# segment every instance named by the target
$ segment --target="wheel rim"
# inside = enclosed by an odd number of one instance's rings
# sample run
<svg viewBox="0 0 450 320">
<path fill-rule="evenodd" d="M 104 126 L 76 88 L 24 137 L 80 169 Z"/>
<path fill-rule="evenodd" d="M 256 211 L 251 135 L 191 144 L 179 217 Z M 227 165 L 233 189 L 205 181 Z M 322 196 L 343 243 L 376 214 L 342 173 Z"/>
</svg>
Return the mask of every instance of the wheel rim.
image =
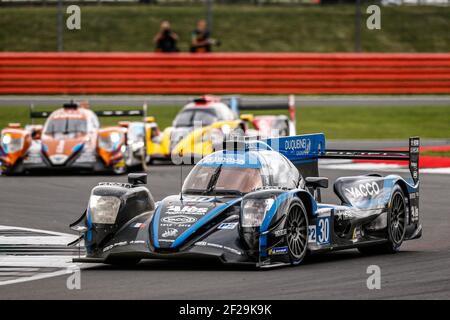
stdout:
<svg viewBox="0 0 450 320">
<path fill-rule="evenodd" d="M 288 247 L 292 256 L 296 259 L 299 259 L 303 256 L 307 246 L 307 223 L 305 215 L 303 211 L 300 206 L 296 205 L 291 210 L 289 214 L 287 223 L 288 229 L 287 237 Z"/>
<path fill-rule="evenodd" d="M 405 205 L 403 197 L 400 193 L 396 193 L 394 197 L 392 202 L 391 219 L 390 228 L 392 241 L 397 244 L 401 243 L 403 239 L 405 230 L 405 216 L 406 212 L 405 209 Z"/>
</svg>

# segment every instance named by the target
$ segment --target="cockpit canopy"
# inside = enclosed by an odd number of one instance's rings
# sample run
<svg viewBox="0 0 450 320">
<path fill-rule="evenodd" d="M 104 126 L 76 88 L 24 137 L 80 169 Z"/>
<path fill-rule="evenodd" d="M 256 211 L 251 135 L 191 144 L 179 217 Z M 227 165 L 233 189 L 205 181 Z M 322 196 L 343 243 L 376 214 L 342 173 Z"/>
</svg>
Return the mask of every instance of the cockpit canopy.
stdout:
<svg viewBox="0 0 450 320">
<path fill-rule="evenodd" d="M 218 121 L 228 121 L 237 119 L 237 116 L 225 103 L 216 101 L 205 101 L 201 100 L 201 102 L 193 102 L 188 104 L 178 113 L 173 122 L 173 127 L 192 127 L 195 125 L 208 126 Z"/>
<path fill-rule="evenodd" d="M 87 133 L 87 119 L 77 119 L 68 117 L 66 118 L 49 119 L 45 127 L 44 133 L 48 135 L 60 134 L 64 134 L 79 133 L 83 134 Z"/>
<path fill-rule="evenodd" d="M 214 153 L 206 157 L 197 164 L 192 170 L 186 179 L 183 186 L 183 193 L 188 194 L 245 194 L 260 188 L 267 187 L 281 187 L 291 189 L 296 188 L 302 178 L 295 166 L 281 154 L 275 151 L 269 150 L 245 151 L 235 151 L 223 150 Z"/>
<path fill-rule="evenodd" d="M 90 110 L 82 108 L 80 109 L 71 109 L 64 108 L 55 111 L 47 120 L 43 130 L 43 133 L 54 137 L 57 136 L 61 138 L 82 136 L 88 133 L 94 132 L 95 130 L 99 129 L 100 125 L 97 116 Z"/>
</svg>

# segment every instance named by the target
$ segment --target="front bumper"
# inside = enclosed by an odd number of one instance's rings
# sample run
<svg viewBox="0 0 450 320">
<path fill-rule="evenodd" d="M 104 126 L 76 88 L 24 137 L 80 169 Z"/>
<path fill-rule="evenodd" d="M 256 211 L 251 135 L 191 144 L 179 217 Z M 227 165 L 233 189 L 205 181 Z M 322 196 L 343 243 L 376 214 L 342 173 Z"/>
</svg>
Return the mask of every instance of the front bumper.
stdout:
<svg viewBox="0 0 450 320">
<path fill-rule="evenodd" d="M 112 167 L 108 167 L 99 159 L 95 162 L 88 162 L 84 163 L 82 162 L 70 161 L 63 165 L 54 165 L 50 163 L 47 159 L 43 159 L 42 162 L 36 163 L 25 163 L 22 158 L 16 163 L 12 166 L 2 166 L 2 172 L 6 174 L 20 174 L 30 172 L 94 172 L 108 172 L 112 170 Z"/>
<path fill-rule="evenodd" d="M 185 250 L 176 252 L 154 252 L 150 251 L 146 244 L 129 244 L 127 245 L 119 246 L 107 251 L 100 255 L 96 256 L 90 256 L 74 258 L 72 262 L 93 263 L 108 263 L 108 260 L 113 258 L 115 260 L 122 258 L 126 259 L 131 258 L 137 258 L 145 260 L 149 259 L 178 260 L 215 260 L 225 264 L 233 264 L 258 266 L 258 260 L 243 251 L 239 254 L 227 251 L 219 248 L 213 247 L 198 246 L 194 245 Z"/>
</svg>

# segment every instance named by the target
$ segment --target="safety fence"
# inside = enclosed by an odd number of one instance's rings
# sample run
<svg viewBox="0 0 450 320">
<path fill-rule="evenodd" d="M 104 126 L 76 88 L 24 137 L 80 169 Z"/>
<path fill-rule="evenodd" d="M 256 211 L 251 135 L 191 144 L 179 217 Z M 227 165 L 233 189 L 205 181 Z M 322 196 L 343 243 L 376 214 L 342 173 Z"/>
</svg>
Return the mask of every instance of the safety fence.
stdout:
<svg viewBox="0 0 450 320">
<path fill-rule="evenodd" d="M 226 53 L 196 54 L 180 53 L 172 54 L 150 53 L 9 53 L 0 53 L 0 94 L 201 94 L 205 93 L 226 94 L 433 94 L 450 94 L 450 54 L 363 54 L 341 53 L 326 54 L 298 53 Z"/>
</svg>

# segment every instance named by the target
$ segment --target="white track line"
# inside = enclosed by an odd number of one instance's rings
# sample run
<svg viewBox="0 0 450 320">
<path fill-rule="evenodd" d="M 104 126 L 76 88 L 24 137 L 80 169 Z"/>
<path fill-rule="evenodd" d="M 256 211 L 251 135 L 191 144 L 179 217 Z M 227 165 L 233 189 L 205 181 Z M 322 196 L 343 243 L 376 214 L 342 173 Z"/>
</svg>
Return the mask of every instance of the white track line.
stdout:
<svg viewBox="0 0 450 320">
<path fill-rule="evenodd" d="M 18 227 L 14 226 L 0 225 L 0 231 L 3 230 L 21 230 L 26 231 L 39 233 L 43 233 L 58 236 L 75 236 L 72 234 L 63 233 L 51 231 L 39 229 L 30 228 Z"/>
<path fill-rule="evenodd" d="M 0 281 L 0 286 L 37 280 L 59 276 L 72 274 L 74 268 L 82 269 L 81 264 L 73 263 L 72 260 L 74 256 L 42 255 L 21 255 L 7 254 L 5 255 L 0 255 L 0 270 L 3 276 L 17 277 L 19 278 Z M 47 245 L 64 246 L 78 237 L 75 235 L 38 229 L 9 226 L 0 225 L 0 231 L 13 230 L 17 230 L 41 233 L 48 234 L 48 236 L 0 236 L 0 245 Z M 58 270 L 51 272 L 45 272 L 49 268 L 53 269 L 57 268 Z M 35 272 L 37 274 L 29 275 L 30 272 Z"/>
<path fill-rule="evenodd" d="M 37 229 L 26 228 L 0 225 L 0 231 L 5 230 L 18 230 L 39 233 L 48 234 L 48 236 L 0 236 L 0 245 L 51 245 L 66 245 L 71 242 L 78 238 L 76 235 L 69 234 Z"/>
<path fill-rule="evenodd" d="M 0 286 L 20 283 L 38 280 L 55 277 L 59 276 L 68 275 L 72 273 L 72 272 L 69 266 L 65 269 L 59 270 L 54 272 L 46 273 L 42 273 L 28 277 L 24 277 L 16 279 L 10 280 L 8 280 L 0 282 Z M 72 267 L 73 269 L 73 264 Z"/>
<path fill-rule="evenodd" d="M 59 237 L 53 236 L 36 236 L 24 237 L 4 236 L 0 236 L 0 245 L 55 245 L 64 246 L 73 241 L 78 237 L 75 236 L 63 236 Z"/>
</svg>

